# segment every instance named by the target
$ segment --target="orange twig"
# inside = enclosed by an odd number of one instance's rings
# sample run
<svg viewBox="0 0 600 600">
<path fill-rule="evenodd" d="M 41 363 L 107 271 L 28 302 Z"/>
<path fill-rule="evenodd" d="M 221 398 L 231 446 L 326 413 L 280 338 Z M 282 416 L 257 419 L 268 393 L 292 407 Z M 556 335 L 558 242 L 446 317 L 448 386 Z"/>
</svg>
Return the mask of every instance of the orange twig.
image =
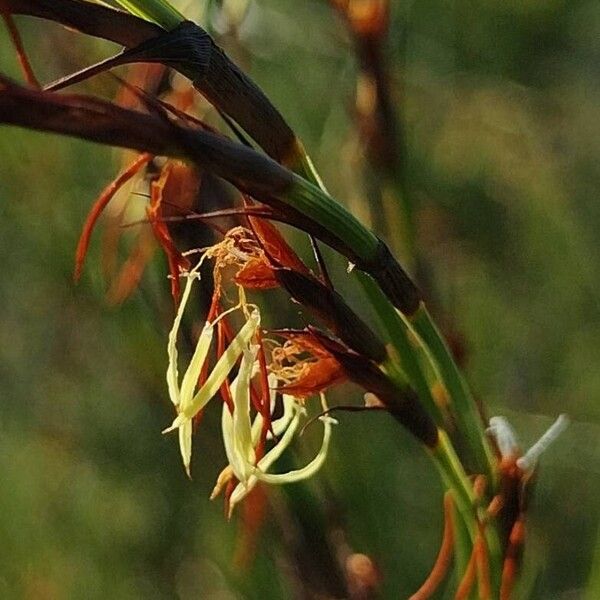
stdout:
<svg viewBox="0 0 600 600">
<path fill-rule="evenodd" d="M 491 597 L 491 586 L 489 566 L 489 560 L 487 546 L 483 530 L 483 526 L 479 525 L 480 529 L 478 537 L 476 541 L 476 557 L 479 593 L 479 598 L 482 600 L 489 600 Z"/>
<path fill-rule="evenodd" d="M 180 282 L 180 270 L 189 268 L 189 261 L 179 253 L 173 241 L 166 223 L 160 220 L 162 212 L 163 195 L 166 185 L 170 178 L 173 171 L 173 163 L 169 162 L 162 170 L 158 181 L 153 181 L 151 185 L 151 198 L 150 205 L 147 212 L 155 237 L 161 246 L 167 257 L 171 281 L 171 293 L 176 306 L 179 302 L 181 293 Z"/>
<path fill-rule="evenodd" d="M 447 491 L 444 497 L 444 528 L 441 546 L 437 557 L 433 567 L 428 577 L 419 589 L 411 596 L 409 600 L 426 600 L 430 598 L 437 589 L 445 577 L 452 559 L 454 539 L 453 508 L 453 500 L 451 492 Z"/>
<path fill-rule="evenodd" d="M 466 600 L 470 594 L 477 576 L 480 600 L 489 600 L 491 597 L 491 588 L 487 548 L 484 535 L 480 525 L 480 530 L 475 540 L 472 552 L 466 569 L 463 578 L 460 583 L 455 596 L 455 600 Z"/>
<path fill-rule="evenodd" d="M 469 596 L 476 578 L 477 556 L 477 548 L 479 536 L 476 541 L 464 574 L 462 579 L 459 584 L 455 597 L 455 600 L 466 600 Z"/>
<path fill-rule="evenodd" d="M 217 325 L 217 359 L 221 357 L 225 352 L 227 341 L 231 339 L 230 331 L 225 320 L 226 317 L 220 320 Z M 220 389 L 220 393 L 230 412 L 233 413 L 234 405 L 228 378 L 225 379 Z"/>
<path fill-rule="evenodd" d="M 503 567 L 500 592 L 500 600 L 510 600 L 515 582 L 516 575 L 518 567 L 518 555 L 524 540 L 525 530 L 523 515 L 521 514 L 515 523 L 511 531 L 509 538 L 509 544 L 506 552 L 506 556 Z"/>
</svg>

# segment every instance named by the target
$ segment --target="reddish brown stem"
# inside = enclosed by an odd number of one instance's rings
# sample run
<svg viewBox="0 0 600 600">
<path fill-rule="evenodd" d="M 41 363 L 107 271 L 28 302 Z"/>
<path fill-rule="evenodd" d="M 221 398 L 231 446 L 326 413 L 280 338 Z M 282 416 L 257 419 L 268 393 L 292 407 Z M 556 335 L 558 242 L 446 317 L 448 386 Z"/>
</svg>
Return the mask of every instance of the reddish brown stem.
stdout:
<svg viewBox="0 0 600 600">
<path fill-rule="evenodd" d="M 102 212 L 120 188 L 137 173 L 146 164 L 152 159 L 152 154 L 144 153 L 140 155 L 104 189 L 92 207 L 87 217 L 79 239 L 76 251 L 76 260 L 74 276 L 75 281 L 79 280 L 94 227 L 98 219 Z"/>
<path fill-rule="evenodd" d="M 229 329 L 225 319 L 226 317 L 220 320 L 217 325 L 217 358 L 221 357 L 225 351 L 225 347 L 229 337 Z M 233 414 L 234 406 L 228 379 L 226 378 L 221 387 L 220 390 L 222 397 L 230 412 Z"/>
</svg>

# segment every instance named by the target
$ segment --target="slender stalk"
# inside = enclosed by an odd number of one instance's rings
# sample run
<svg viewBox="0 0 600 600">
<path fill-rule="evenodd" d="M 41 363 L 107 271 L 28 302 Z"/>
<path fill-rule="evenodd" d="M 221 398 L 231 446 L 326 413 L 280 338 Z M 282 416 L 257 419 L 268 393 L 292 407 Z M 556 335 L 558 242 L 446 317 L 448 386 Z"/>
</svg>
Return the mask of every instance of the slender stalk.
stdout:
<svg viewBox="0 0 600 600">
<path fill-rule="evenodd" d="M 398 368 L 398 362 L 407 377 L 409 382 L 416 390 L 425 406 L 439 426 L 445 425 L 442 413 L 433 396 L 424 371 L 416 354 L 417 349 L 410 339 L 410 332 L 405 323 L 384 295 L 371 277 L 359 271 L 356 276 L 366 294 L 371 305 L 375 310 L 383 328 L 388 336 L 397 356 L 388 358 L 383 368 L 389 369 Z"/>
<path fill-rule="evenodd" d="M 345 246 L 347 256 L 360 260 L 359 267 L 366 271 L 375 270 L 373 275 L 381 289 L 366 275 L 360 275 L 369 302 L 379 317 L 395 351 L 389 354 L 383 365 L 391 381 L 398 383 L 405 375 L 414 386 L 431 417 L 439 423 L 443 420 L 410 336 L 413 327 L 429 350 L 451 399 L 460 432 L 467 440 L 473 472 L 485 474 L 495 490 L 497 483 L 492 452 L 473 398 L 442 337 L 423 303 L 418 301 L 416 290 L 408 303 L 397 312 L 398 298 L 390 296 L 387 279 L 389 266 L 397 265 L 389 254 L 381 254 L 382 242 L 328 194 L 308 156 L 299 142 L 295 143 L 285 161 L 297 174 L 292 174 L 276 163 L 252 151 L 205 132 L 185 130 L 167 120 L 128 111 L 107 108 L 106 103 L 96 102 L 85 135 L 76 129 L 76 120 L 84 115 L 85 106 L 71 97 L 40 104 L 55 117 L 64 109 L 75 108 L 68 126 L 53 120 L 53 125 L 41 127 L 44 113 L 26 116 L 30 125 L 40 118 L 40 128 L 60 130 L 105 143 L 116 143 L 160 154 L 173 154 L 193 159 L 253 196 L 273 199 L 308 217 Z M 428 452 L 439 471 L 445 486 L 455 494 L 457 510 L 469 538 L 461 537 L 461 556 L 473 545 L 479 530 L 476 502 L 468 477 L 445 431 L 440 428 L 439 443 Z M 171 30 L 184 18 L 164 0 L 145 1 L 123 0 L 120 5 Z M 9 84 L 3 82 L 0 95 L 4 94 L 5 105 L 0 102 L 0 121 L 19 123 L 17 106 L 13 102 L 18 99 L 41 102 L 41 97 L 28 92 L 15 93 Z M 149 126 L 134 143 L 128 136 L 131 126 L 126 121 L 129 114 L 139 122 L 145 119 Z M 499 557 L 499 546 L 494 544 L 495 531 L 489 526 L 488 545 L 494 563 Z M 106 118 L 111 122 L 110 136 L 98 126 L 98 118 Z M 120 129 L 114 120 L 119 116 L 125 119 Z M 398 265 L 395 273 L 404 273 Z M 151 129 L 159 122 L 158 130 Z M 379 258 L 385 264 L 377 265 Z M 387 299 L 381 291 L 386 290 Z"/>
<path fill-rule="evenodd" d="M 358 272 L 358 276 L 371 306 L 379 317 L 387 336 L 398 353 L 398 358 L 390 354 L 382 366 L 392 381 L 402 383 L 404 369 L 411 382 L 416 388 L 430 415 L 439 423 L 443 418 L 436 404 L 409 337 L 411 329 L 406 317 L 393 307 L 375 283 L 367 274 Z M 439 441 L 435 448 L 427 450 L 439 472 L 446 488 L 452 491 L 456 501 L 457 513 L 456 525 L 457 533 L 455 540 L 457 574 L 464 573 L 478 536 L 479 528 L 476 501 L 470 482 L 446 432 L 438 428 Z M 421 329 L 428 335 L 424 339 L 439 366 L 443 380 L 451 395 L 457 395 L 456 410 L 464 419 L 461 423 L 479 463 L 492 482 L 496 480 L 491 449 L 487 444 L 480 417 L 476 412 L 474 401 L 452 358 L 446 345 L 425 308 L 422 302 L 416 314 L 417 324 L 423 311 L 428 318 Z M 501 553 L 496 530 L 492 525 L 486 531 L 486 542 L 489 553 L 494 589 L 498 589 L 501 570 Z M 310 158 L 306 155 L 298 163 L 302 174 L 309 178 L 323 193 L 328 194 Z M 460 412 L 466 407 L 469 411 L 467 416 Z"/>
</svg>

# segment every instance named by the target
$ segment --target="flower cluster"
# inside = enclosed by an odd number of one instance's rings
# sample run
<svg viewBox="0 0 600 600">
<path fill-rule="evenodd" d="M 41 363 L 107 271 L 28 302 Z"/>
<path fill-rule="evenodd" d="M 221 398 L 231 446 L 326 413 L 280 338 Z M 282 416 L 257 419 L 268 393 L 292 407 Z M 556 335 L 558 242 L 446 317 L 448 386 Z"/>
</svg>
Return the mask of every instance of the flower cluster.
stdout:
<svg viewBox="0 0 600 600">
<path fill-rule="evenodd" d="M 247 302 L 244 289 L 238 285 L 239 303 L 205 322 L 183 377 L 179 372 L 178 335 L 194 283 L 200 279 L 200 267 L 207 257 L 215 260 L 216 281 L 221 282 L 220 270 L 233 264 L 239 270 L 245 269 L 250 261 L 256 261 L 258 252 L 240 228 L 236 228 L 221 242 L 205 251 L 196 267 L 181 275 L 186 281 L 167 344 L 168 362 L 166 377 L 169 396 L 177 412 L 175 419 L 163 433 L 178 430 L 180 450 L 185 470 L 190 475 L 193 421 L 220 389 L 226 388 L 230 401 L 223 401 L 221 422 L 223 441 L 228 463 L 219 476 L 211 497 L 216 497 L 228 483 L 229 513 L 260 482 L 274 485 L 295 482 L 313 476 L 324 463 L 328 451 L 334 419 L 327 416 L 318 417 L 323 425 L 323 437 L 320 449 L 312 461 L 303 467 L 286 473 L 270 473 L 272 466 L 296 438 L 302 419 L 306 414 L 303 398 L 308 394 L 295 394 L 285 390 L 293 380 L 282 366 L 282 346 L 275 345 L 271 352 L 276 359 L 268 365 L 262 359 L 261 313 L 258 307 Z M 211 369 L 207 369 L 216 331 L 234 311 L 242 316 L 243 324 L 217 358 Z M 262 393 L 267 402 L 263 405 L 252 401 L 255 378 L 268 382 Z M 324 356 L 306 360 L 308 370 Z M 279 402 L 282 406 L 282 415 L 273 419 Z M 327 410 L 324 393 L 320 392 L 323 411 Z M 297 377 L 302 380 L 306 369 L 299 368 Z M 229 384 L 229 378 L 237 367 L 237 373 Z M 243 245 L 253 251 L 245 253 L 242 249 Z M 214 294 L 221 296 L 218 288 Z"/>
</svg>

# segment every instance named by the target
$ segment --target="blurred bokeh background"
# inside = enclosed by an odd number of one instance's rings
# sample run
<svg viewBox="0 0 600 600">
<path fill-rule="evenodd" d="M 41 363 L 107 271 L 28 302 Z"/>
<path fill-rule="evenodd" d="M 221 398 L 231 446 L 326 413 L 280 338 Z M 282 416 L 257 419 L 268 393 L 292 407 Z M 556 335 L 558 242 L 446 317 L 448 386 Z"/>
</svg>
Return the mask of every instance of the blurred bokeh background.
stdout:
<svg viewBox="0 0 600 600">
<path fill-rule="evenodd" d="M 164 260 L 157 254 L 135 294 L 118 307 L 108 304 L 98 258 L 101 233 L 96 236 L 82 283 L 72 283 L 73 256 L 79 230 L 91 202 L 120 166 L 120 152 L 78 141 L 2 127 L 0 131 L 0 469 L 0 598 L 286 598 L 336 595 L 336 574 L 320 545 L 326 537 L 330 547 L 370 555 L 381 573 L 380 598 L 404 598 L 416 589 L 430 569 L 440 540 L 442 491 L 430 462 L 402 430 L 380 415 L 341 415 L 326 467 L 313 482 L 274 492 L 251 560 L 240 561 L 240 518 L 227 522 L 220 503 L 207 500 L 224 460 L 216 410 L 209 412 L 195 441 L 193 482 L 184 476 L 175 439 L 159 433 L 173 418 L 163 379 L 170 308 Z M 572 417 L 571 427 L 542 460 L 531 509 L 521 598 L 600 598 L 599 577 L 593 578 L 600 511 L 600 205 L 596 196 L 600 183 L 600 5 L 590 0 L 429 1 L 393 2 L 384 56 L 394 109 L 404 131 L 403 172 L 414 200 L 417 239 L 436 316 L 461 343 L 467 376 L 488 414 L 509 416 L 526 448 L 561 411 Z M 365 154 L 354 111 L 358 59 L 346 26 L 326 0 L 227 0 L 207 3 L 199 0 L 178 5 L 212 32 L 267 93 L 303 139 L 332 193 L 369 220 L 368 194 L 363 181 Z M 18 23 L 37 74 L 46 82 L 116 51 L 115 47 L 37 20 L 18 18 Z M 17 78 L 21 77 L 6 32 L 0 31 L 0 70 Z M 110 97 L 116 83 L 105 75 L 77 88 Z M 332 402 L 360 402 L 358 391 L 348 386 L 332 398 Z"/>
</svg>

